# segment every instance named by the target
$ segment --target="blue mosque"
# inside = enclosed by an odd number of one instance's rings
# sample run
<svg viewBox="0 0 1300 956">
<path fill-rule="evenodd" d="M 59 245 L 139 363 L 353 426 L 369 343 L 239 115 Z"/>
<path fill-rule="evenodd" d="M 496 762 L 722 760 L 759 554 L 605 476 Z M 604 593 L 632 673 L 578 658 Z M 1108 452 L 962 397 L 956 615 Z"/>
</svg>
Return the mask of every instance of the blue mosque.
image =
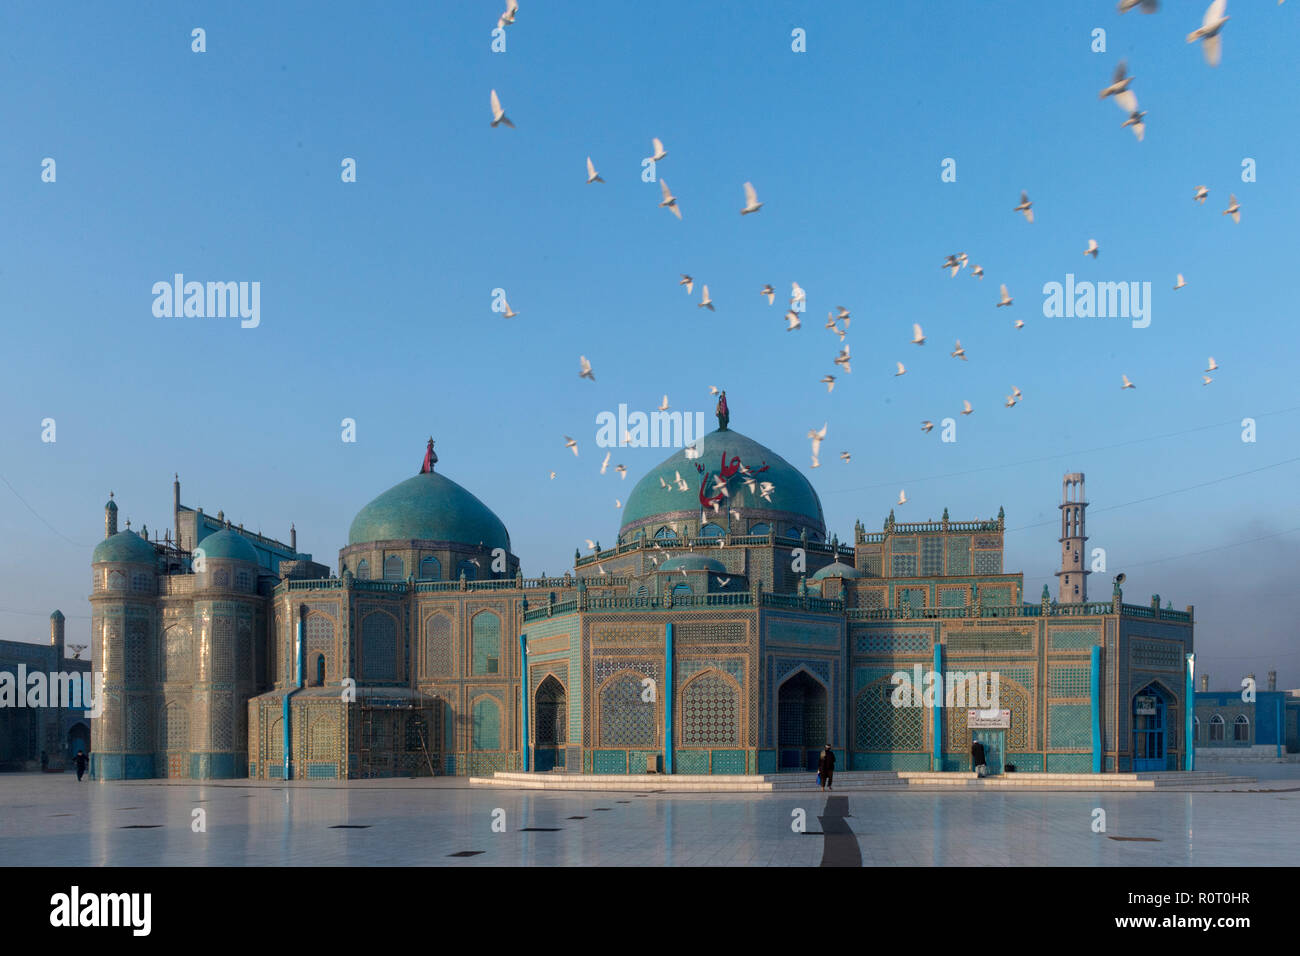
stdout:
<svg viewBox="0 0 1300 956">
<path fill-rule="evenodd" d="M 572 569 L 559 577 L 525 578 L 505 524 L 468 489 L 442 472 L 430 439 L 421 468 L 359 509 L 333 569 L 298 551 L 295 529 L 286 544 L 181 504 L 179 480 L 173 484 L 173 526 L 160 537 L 119 527 L 114 499 L 105 508 L 105 537 L 94 550 L 91 636 L 95 665 L 105 673 L 105 706 L 93 723 L 92 775 L 101 779 L 160 777 L 318 779 L 529 772 L 737 774 L 807 771 L 828 743 L 843 770 L 969 770 L 972 739 L 983 740 L 992 772 L 1065 773 L 1187 769 L 1192 692 L 1193 608 L 1125 603 L 1119 574 L 1104 601 L 1089 601 L 1083 474 L 1064 476 L 1056 592 L 1025 598 L 1022 574 L 1003 568 L 1005 517 L 901 523 L 892 512 L 873 531 L 858 522 L 845 542 L 826 528 L 818 494 L 804 474 L 759 442 L 731 429 L 722 405 L 717 428 L 650 469 L 634 486 L 612 545 L 576 553 Z M 898 672 L 972 684 L 967 702 L 920 695 L 907 707 L 892 699 Z M 974 686 L 997 694 L 992 709 L 976 708 Z"/>
</svg>

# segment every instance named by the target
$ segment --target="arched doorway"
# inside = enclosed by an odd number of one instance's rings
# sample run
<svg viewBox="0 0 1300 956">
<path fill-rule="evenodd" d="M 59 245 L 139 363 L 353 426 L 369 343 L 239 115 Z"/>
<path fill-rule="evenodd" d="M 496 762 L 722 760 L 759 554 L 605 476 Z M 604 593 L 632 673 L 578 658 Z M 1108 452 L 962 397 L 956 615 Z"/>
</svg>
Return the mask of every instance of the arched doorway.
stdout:
<svg viewBox="0 0 1300 956">
<path fill-rule="evenodd" d="M 819 752 L 830 739 L 828 722 L 827 693 L 825 687 L 802 669 L 783 683 L 778 692 L 778 736 L 781 771 L 815 771 Z"/>
<path fill-rule="evenodd" d="M 534 742 L 533 765 L 536 771 L 547 771 L 565 768 L 565 745 L 567 741 L 567 696 L 563 686 L 553 675 L 548 675 L 535 692 L 534 705 Z"/>
<path fill-rule="evenodd" d="M 68 732 L 68 761 L 72 760 L 78 752 L 84 752 L 89 756 L 90 750 L 90 730 L 84 723 L 75 723 Z"/>
<path fill-rule="evenodd" d="M 1167 770 L 1168 740 L 1166 691 L 1158 684 L 1153 682 L 1142 689 L 1133 698 L 1133 772 L 1162 771 Z"/>
</svg>

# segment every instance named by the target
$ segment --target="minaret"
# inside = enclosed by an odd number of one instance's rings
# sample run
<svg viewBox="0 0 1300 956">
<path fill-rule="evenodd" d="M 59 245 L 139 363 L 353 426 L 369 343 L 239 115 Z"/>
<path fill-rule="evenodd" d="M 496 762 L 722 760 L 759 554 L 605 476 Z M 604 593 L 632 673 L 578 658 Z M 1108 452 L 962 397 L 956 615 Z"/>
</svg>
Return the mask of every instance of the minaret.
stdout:
<svg viewBox="0 0 1300 956">
<path fill-rule="evenodd" d="M 65 640 L 65 618 L 61 611 L 56 609 L 50 616 L 50 645 L 56 648 L 55 658 L 57 667 L 61 668 L 64 656 Z"/>
<path fill-rule="evenodd" d="M 113 499 L 115 495 L 110 490 L 110 497 L 105 506 L 105 538 L 110 537 L 117 533 L 118 529 L 117 523 L 118 513 L 118 507 Z"/>
<path fill-rule="evenodd" d="M 1087 539 L 1085 531 L 1085 515 L 1087 504 L 1084 491 L 1084 473 L 1069 473 L 1063 477 L 1061 512 L 1061 568 L 1056 574 L 1059 580 L 1058 603 L 1063 604 L 1087 603 L 1086 579 L 1089 571 L 1084 560 L 1084 546 Z"/>
<path fill-rule="evenodd" d="M 291 522 L 290 537 L 290 549 L 297 555 L 296 544 L 296 526 Z"/>
<path fill-rule="evenodd" d="M 173 492 L 173 529 L 177 538 L 177 546 L 179 546 L 180 487 L 178 473 L 174 473 Z"/>
</svg>

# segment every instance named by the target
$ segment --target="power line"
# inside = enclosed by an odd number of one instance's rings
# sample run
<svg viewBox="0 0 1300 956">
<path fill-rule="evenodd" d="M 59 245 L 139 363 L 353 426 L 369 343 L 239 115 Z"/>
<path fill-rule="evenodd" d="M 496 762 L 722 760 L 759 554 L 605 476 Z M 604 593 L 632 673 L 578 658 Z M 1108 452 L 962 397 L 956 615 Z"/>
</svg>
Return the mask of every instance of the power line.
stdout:
<svg viewBox="0 0 1300 956">
<path fill-rule="evenodd" d="M 92 545 L 76 541 L 66 536 L 52 525 L 27 502 L 1 473 L 0 480 L 23 505 L 27 510 L 47 527 L 53 533 L 64 541 L 78 548 L 88 548 Z"/>
</svg>

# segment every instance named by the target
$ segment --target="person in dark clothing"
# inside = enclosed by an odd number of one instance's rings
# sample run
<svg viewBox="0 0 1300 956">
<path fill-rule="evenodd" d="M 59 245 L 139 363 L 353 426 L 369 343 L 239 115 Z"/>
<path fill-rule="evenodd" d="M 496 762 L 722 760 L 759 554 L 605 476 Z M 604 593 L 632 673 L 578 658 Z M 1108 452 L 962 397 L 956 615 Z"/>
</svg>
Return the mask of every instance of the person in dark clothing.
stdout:
<svg viewBox="0 0 1300 956">
<path fill-rule="evenodd" d="M 972 768 L 980 778 L 985 776 L 987 772 L 985 749 L 983 744 L 977 739 L 972 742 L 971 750 Z"/>
<path fill-rule="evenodd" d="M 87 768 L 88 762 L 88 758 L 84 751 L 78 751 L 75 760 L 75 764 L 78 781 L 81 781 L 84 774 Z"/>
<path fill-rule="evenodd" d="M 40 758 L 41 764 L 41 769 L 43 772 L 48 771 L 49 760 L 47 751 L 43 750 L 42 749 Z"/>
<path fill-rule="evenodd" d="M 829 743 L 819 756 L 818 765 L 818 772 L 822 786 L 822 790 L 833 789 L 833 776 L 836 757 Z"/>
</svg>

